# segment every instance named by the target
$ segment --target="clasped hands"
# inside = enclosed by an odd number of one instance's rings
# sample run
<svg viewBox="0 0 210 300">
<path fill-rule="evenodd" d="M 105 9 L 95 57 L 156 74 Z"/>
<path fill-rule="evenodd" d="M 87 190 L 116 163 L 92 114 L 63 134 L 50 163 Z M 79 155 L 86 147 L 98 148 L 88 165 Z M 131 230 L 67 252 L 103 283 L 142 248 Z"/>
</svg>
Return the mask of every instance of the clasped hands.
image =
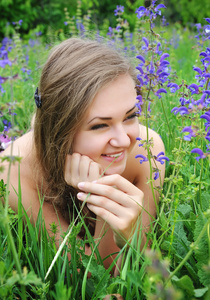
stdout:
<svg viewBox="0 0 210 300">
<path fill-rule="evenodd" d="M 77 196 L 80 201 L 86 201 L 87 205 L 90 210 L 109 224 L 113 231 L 115 243 L 120 249 L 125 245 L 126 241 L 131 239 L 137 223 L 138 218 L 142 211 L 144 193 L 133 184 L 119 174 L 107 175 L 103 174 L 103 168 L 87 156 L 75 153 L 67 156 L 65 166 L 65 180 L 69 186 L 70 185 L 79 190 Z"/>
</svg>

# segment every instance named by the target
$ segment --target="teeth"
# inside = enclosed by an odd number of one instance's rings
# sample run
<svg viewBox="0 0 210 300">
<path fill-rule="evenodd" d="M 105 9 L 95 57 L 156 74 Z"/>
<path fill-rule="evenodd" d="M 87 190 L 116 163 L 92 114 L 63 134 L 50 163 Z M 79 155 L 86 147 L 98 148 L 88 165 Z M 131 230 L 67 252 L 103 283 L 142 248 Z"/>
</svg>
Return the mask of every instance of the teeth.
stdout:
<svg viewBox="0 0 210 300">
<path fill-rule="evenodd" d="M 120 154 L 121 156 L 123 152 L 120 153 L 111 155 L 104 155 L 106 156 L 115 158 L 120 156 Z"/>
</svg>

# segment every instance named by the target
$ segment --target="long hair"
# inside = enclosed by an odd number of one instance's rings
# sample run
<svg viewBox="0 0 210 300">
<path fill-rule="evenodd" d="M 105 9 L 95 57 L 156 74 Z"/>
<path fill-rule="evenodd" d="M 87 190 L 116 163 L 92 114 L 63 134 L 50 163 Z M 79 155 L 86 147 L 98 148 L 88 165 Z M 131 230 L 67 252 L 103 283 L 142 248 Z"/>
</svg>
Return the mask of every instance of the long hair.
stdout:
<svg viewBox="0 0 210 300">
<path fill-rule="evenodd" d="M 42 72 L 39 86 L 39 90 L 41 94 L 42 106 L 36 112 L 34 126 L 34 136 L 35 148 L 38 161 L 48 188 L 49 196 L 52 196 L 53 201 L 58 200 L 61 207 L 66 194 L 66 192 L 69 188 L 64 179 L 64 167 L 67 154 L 71 154 L 74 137 L 84 120 L 87 111 L 99 90 L 113 81 L 121 75 L 128 74 L 135 80 L 136 76 L 135 71 L 131 64 L 129 59 L 122 53 L 107 44 L 89 40 L 84 40 L 77 38 L 69 38 L 53 48 L 44 67 Z"/>
</svg>

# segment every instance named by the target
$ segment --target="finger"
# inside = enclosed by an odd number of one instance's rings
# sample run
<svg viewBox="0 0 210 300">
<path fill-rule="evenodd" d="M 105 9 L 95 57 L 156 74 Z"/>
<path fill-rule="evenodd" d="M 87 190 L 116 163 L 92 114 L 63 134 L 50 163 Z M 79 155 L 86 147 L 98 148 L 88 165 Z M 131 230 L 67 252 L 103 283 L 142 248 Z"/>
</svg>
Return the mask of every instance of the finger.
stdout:
<svg viewBox="0 0 210 300">
<path fill-rule="evenodd" d="M 85 192 L 105 197 L 120 204 L 125 207 L 131 207 L 135 206 L 137 202 L 141 204 L 143 200 L 143 197 L 137 197 L 140 199 L 136 200 L 134 196 L 135 195 L 129 195 L 112 186 L 110 186 L 93 182 L 80 182 L 78 185 L 79 189 Z"/>
<path fill-rule="evenodd" d="M 88 157 L 84 155 L 82 155 L 80 159 L 79 170 L 79 174 L 81 182 L 82 181 L 86 181 L 88 180 L 89 182 L 89 170 L 91 162 L 91 159 Z"/>
<path fill-rule="evenodd" d="M 64 178 L 67 184 L 71 185 L 71 161 L 72 157 L 71 155 L 67 155 L 65 162 L 64 173 Z"/>
<path fill-rule="evenodd" d="M 93 161 L 91 161 L 89 169 L 89 181 L 93 181 L 99 179 L 102 173 L 102 167 L 97 163 Z"/>
<path fill-rule="evenodd" d="M 65 172 L 64 177 L 65 175 L 65 180 L 67 183 L 68 184 L 74 187 L 77 187 L 78 181 L 80 181 L 79 178 L 79 170 L 80 154 L 76 153 L 71 154 L 73 155 L 67 155 L 67 156 L 65 164 Z"/>
<path fill-rule="evenodd" d="M 126 208 L 111 200 L 101 196 L 91 194 L 91 195 L 84 193 L 80 192 L 77 194 L 77 198 L 82 201 L 84 201 L 89 204 L 100 207 L 105 209 L 111 213 L 119 217 L 123 217 L 126 218 L 126 215 L 128 212 L 127 208 Z"/>
<path fill-rule="evenodd" d="M 100 217 L 111 226 L 113 230 L 119 234 L 121 234 L 122 233 L 127 239 L 130 235 L 130 233 L 132 229 L 132 225 L 131 223 L 131 228 L 129 228 L 128 223 L 126 220 L 120 217 L 101 207 L 91 204 L 87 204 L 87 207 L 96 215 Z M 126 236 L 127 234 L 127 238 Z"/>
<path fill-rule="evenodd" d="M 106 185 L 113 186 L 117 187 L 117 189 L 121 190 L 121 191 L 131 195 L 141 194 L 141 192 L 143 196 L 143 192 L 132 183 L 123 177 L 118 174 L 113 174 L 115 175 L 110 175 L 102 177 L 97 180 L 97 184 L 102 184 Z"/>
<path fill-rule="evenodd" d="M 113 229 L 117 231 L 118 229 L 117 225 L 119 222 L 120 218 L 114 214 L 113 214 L 109 211 L 101 207 L 88 203 L 87 206 L 94 214 L 100 217 L 110 225 Z"/>
</svg>

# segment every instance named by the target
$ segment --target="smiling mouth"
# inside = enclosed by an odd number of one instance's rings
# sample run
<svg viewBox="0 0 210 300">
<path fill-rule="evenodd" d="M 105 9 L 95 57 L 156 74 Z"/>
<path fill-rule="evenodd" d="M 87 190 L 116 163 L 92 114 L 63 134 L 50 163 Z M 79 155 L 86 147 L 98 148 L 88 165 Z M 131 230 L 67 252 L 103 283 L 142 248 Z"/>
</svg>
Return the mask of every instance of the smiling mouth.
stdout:
<svg viewBox="0 0 210 300">
<path fill-rule="evenodd" d="M 122 152 L 116 154 L 112 154 L 108 155 L 109 154 L 103 154 L 103 156 L 115 158 L 117 158 L 123 154 L 123 150 Z"/>
</svg>

